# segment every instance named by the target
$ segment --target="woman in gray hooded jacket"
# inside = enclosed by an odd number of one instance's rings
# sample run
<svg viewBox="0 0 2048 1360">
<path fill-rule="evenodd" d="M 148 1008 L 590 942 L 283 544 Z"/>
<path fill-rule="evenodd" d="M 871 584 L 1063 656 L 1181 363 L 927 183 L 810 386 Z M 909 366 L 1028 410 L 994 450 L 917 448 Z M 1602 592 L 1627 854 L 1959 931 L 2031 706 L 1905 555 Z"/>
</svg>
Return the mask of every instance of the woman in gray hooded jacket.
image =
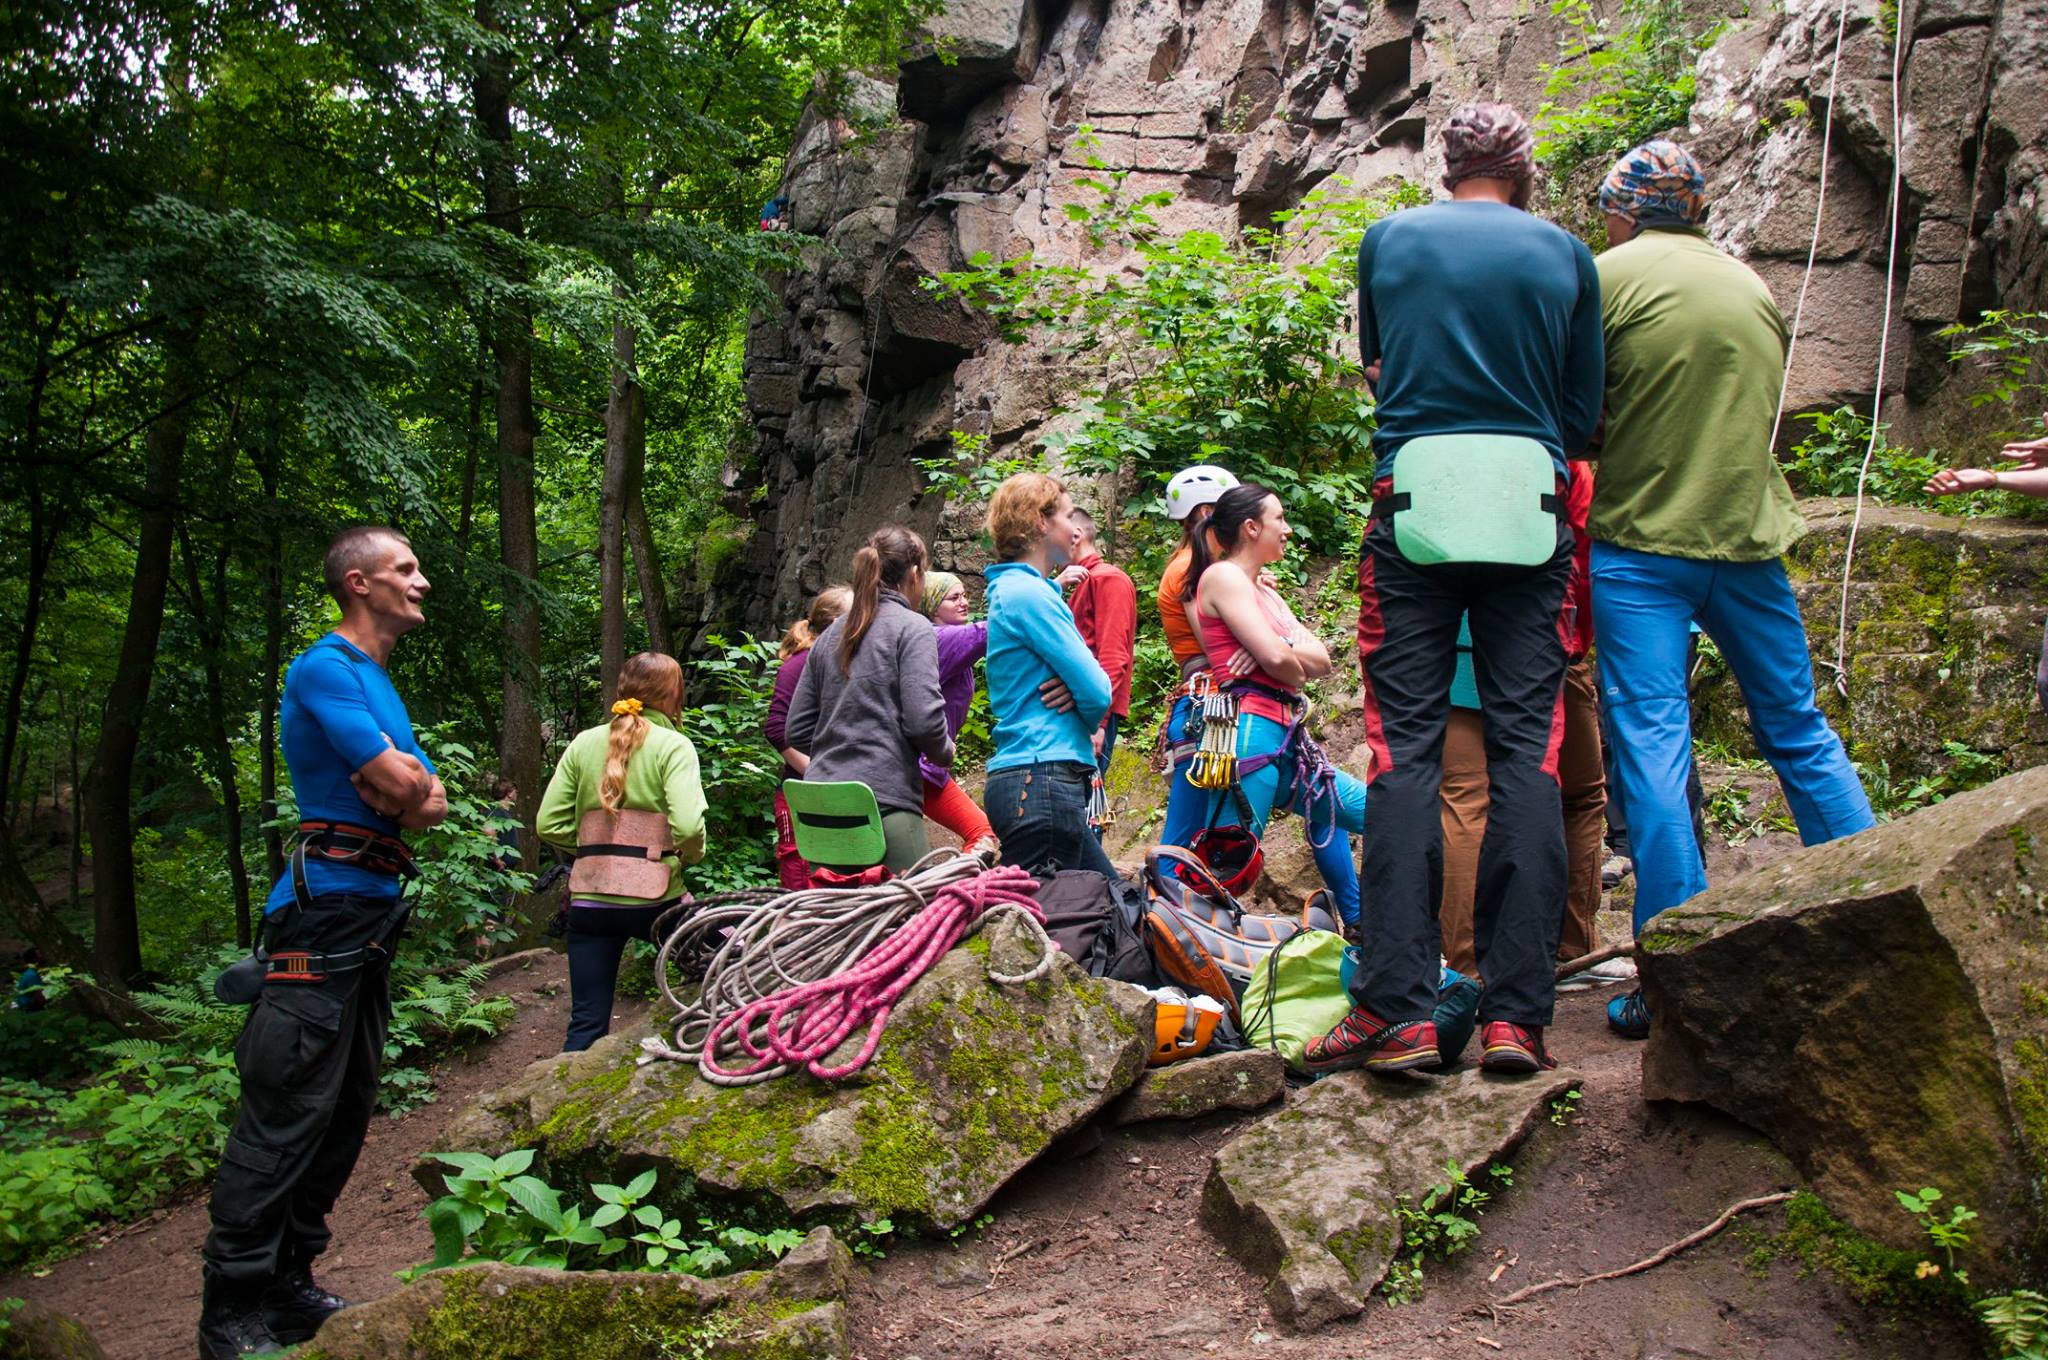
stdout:
<svg viewBox="0 0 2048 1360">
<path fill-rule="evenodd" d="M 872 790 L 880 807 L 887 849 L 884 862 L 895 873 L 906 869 L 931 850 L 923 819 L 924 782 L 917 762 L 921 753 L 937 766 L 951 766 L 954 750 L 946 724 L 935 637 L 931 624 L 911 603 L 919 597 L 928 558 L 924 542 L 910 530 L 892 525 L 876 530 L 854 557 L 851 609 L 820 635 L 789 706 L 785 732 L 789 746 L 808 755 L 807 782 L 861 781 Z"/>
</svg>

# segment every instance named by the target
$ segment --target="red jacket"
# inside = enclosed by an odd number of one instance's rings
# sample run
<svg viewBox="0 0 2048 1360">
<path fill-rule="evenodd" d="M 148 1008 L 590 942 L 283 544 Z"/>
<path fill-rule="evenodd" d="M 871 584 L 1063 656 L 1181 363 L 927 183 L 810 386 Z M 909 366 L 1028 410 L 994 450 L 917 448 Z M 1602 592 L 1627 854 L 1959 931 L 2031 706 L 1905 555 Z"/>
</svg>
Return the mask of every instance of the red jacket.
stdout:
<svg viewBox="0 0 2048 1360">
<path fill-rule="evenodd" d="M 1566 598 L 1567 607 L 1573 613 L 1571 634 L 1566 641 L 1568 654 L 1574 661 L 1583 658 L 1594 642 L 1593 614 L 1590 605 L 1590 539 L 1588 521 L 1595 480 L 1595 464 L 1589 461 L 1575 461 L 1570 464 L 1572 473 L 1566 499 L 1566 517 L 1574 532 L 1576 540 Z"/>
<path fill-rule="evenodd" d="M 1137 615 L 1136 588 L 1126 572 L 1103 561 L 1098 552 L 1076 560 L 1088 573 L 1075 588 L 1069 606 L 1082 638 L 1108 676 L 1113 690 L 1110 714 L 1121 719 L 1129 716 Z"/>
</svg>

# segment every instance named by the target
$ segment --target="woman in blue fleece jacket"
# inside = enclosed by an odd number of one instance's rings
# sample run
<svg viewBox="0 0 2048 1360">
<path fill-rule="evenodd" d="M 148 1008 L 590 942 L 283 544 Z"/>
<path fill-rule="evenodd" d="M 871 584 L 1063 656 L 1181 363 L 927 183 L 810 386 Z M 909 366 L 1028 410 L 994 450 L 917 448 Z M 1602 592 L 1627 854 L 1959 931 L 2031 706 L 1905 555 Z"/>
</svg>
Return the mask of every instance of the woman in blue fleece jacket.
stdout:
<svg viewBox="0 0 2048 1360">
<path fill-rule="evenodd" d="M 1071 500 L 1056 479 L 1039 473 L 1019 473 L 1004 481 L 991 500 L 986 524 L 998 560 L 987 569 L 987 678 L 995 732 L 983 805 L 1002 844 L 1002 860 L 1039 874 L 1070 868 L 1093 869 L 1114 880 L 1118 876 L 1088 826 L 1088 795 L 1096 769 L 1091 738 L 1113 701 L 1110 681 L 1085 644 L 1050 576 L 1066 565 L 1075 535 Z"/>
</svg>

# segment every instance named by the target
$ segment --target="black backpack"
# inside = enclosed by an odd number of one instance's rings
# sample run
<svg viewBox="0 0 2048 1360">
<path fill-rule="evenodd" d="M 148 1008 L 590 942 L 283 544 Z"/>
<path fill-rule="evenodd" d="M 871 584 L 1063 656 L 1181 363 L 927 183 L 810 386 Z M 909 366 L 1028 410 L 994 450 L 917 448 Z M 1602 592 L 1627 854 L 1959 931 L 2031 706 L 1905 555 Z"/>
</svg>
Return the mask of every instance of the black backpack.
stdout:
<svg viewBox="0 0 2048 1360">
<path fill-rule="evenodd" d="M 1045 913 L 1047 934 L 1092 976 L 1110 978 L 1150 987 L 1161 983 L 1142 932 L 1144 894 L 1141 885 L 1120 879 L 1113 881 L 1092 870 L 1069 869 L 1042 876 L 1035 896 Z"/>
</svg>

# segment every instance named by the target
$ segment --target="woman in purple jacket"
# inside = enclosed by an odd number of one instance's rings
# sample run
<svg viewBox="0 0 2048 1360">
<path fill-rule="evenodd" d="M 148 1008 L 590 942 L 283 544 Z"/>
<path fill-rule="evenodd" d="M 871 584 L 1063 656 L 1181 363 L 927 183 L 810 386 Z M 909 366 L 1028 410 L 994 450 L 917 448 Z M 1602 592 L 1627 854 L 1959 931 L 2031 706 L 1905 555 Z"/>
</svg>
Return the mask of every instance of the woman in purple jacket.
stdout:
<svg viewBox="0 0 2048 1360">
<path fill-rule="evenodd" d="M 927 572 L 920 602 L 921 611 L 933 621 L 938 646 L 940 682 L 948 734 L 956 739 L 968 713 L 975 688 L 975 668 L 987 650 L 987 624 L 968 621 L 968 599 L 963 583 L 953 573 Z M 993 837 L 993 830 L 982 808 L 956 782 L 949 771 L 919 757 L 925 784 L 924 816 L 957 835 L 965 847 Z"/>
<path fill-rule="evenodd" d="M 784 758 L 783 780 L 802 778 L 809 763 L 808 755 L 789 746 L 786 737 L 786 720 L 789 706 L 813 644 L 829 625 L 848 611 L 853 595 L 846 585 L 833 585 L 816 594 L 805 617 L 792 625 L 780 643 L 780 662 L 763 731 L 768 743 Z M 809 866 L 795 850 L 793 821 L 778 781 L 773 801 L 777 840 L 776 855 L 781 886 L 790 892 L 811 887 Z"/>
</svg>

